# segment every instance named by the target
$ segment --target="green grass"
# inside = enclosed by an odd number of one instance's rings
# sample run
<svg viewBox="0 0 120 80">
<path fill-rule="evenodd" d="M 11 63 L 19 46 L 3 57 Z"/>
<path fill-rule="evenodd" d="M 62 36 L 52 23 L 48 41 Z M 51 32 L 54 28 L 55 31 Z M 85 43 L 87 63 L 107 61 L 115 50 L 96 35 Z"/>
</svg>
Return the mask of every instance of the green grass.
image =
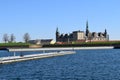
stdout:
<svg viewBox="0 0 120 80">
<path fill-rule="evenodd" d="M 71 44 L 72 43 L 66 44 L 61 44 L 47 45 L 42 46 L 44 47 L 89 47 L 102 46 L 113 46 L 120 45 L 120 42 L 115 41 L 113 42 L 105 41 L 107 42 L 74 42 Z"/>
<path fill-rule="evenodd" d="M 0 47 L 29 47 L 30 44 L 24 43 L 0 43 Z"/>
<path fill-rule="evenodd" d="M 79 41 L 79 43 L 77 42 L 73 44 L 79 44 L 92 45 L 120 45 L 120 42 L 115 41 L 113 42 L 105 41 L 107 42 L 84 42 L 80 43 Z"/>
<path fill-rule="evenodd" d="M 115 45 L 120 46 L 120 41 L 109 41 L 111 42 L 107 41 L 105 42 L 75 42 L 63 44 L 59 44 L 47 45 L 43 45 L 43 47 L 89 47 L 102 46 L 117 46 Z M 5 48 L 7 47 L 8 48 L 27 48 L 32 44 L 26 43 L 0 43 L 0 48 L 6 47 Z"/>
</svg>

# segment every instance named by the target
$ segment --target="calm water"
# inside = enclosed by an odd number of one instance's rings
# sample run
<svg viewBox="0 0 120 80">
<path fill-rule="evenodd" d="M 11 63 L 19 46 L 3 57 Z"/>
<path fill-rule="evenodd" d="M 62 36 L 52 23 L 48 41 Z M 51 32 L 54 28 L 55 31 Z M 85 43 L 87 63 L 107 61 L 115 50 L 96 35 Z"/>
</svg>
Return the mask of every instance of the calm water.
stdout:
<svg viewBox="0 0 120 80">
<path fill-rule="evenodd" d="M 62 56 L 49 58 L 35 60 L 20 62 L 12 63 L 8 64 L 4 64 L 0 65 L 0 80 L 120 80 L 120 50 L 118 49 L 111 49 L 109 50 L 78 50 L 76 54 Z M 12 53 L 9 53 L 1 51 L 2 52 L 0 52 L 3 57 L 3 55 L 5 56 L 9 54 L 10 55 L 12 55 Z M 26 52 L 32 54 L 32 53 L 36 53 L 34 52 Z"/>
</svg>

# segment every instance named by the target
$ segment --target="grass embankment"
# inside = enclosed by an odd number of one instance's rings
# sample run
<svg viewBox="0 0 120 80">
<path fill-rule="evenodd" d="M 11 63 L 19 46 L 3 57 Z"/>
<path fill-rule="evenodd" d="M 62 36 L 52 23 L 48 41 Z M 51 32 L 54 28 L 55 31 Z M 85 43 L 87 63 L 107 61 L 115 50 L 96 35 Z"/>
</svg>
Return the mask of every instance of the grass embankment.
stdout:
<svg viewBox="0 0 120 80">
<path fill-rule="evenodd" d="M 114 41 L 116 42 L 112 42 L 109 41 L 105 42 L 75 42 L 71 44 L 61 44 L 47 45 L 42 46 L 45 47 L 93 47 L 106 46 L 119 46 L 120 45 L 120 41 L 118 42 Z"/>
<path fill-rule="evenodd" d="M 28 48 L 30 44 L 26 43 L 0 43 L 0 48 Z"/>
<path fill-rule="evenodd" d="M 46 45 L 41 46 L 43 47 L 93 47 L 106 46 L 120 46 L 120 41 L 108 41 L 106 42 L 77 42 L 62 44 L 56 44 Z M 30 48 L 28 47 L 32 45 L 28 43 L 27 43 L 0 43 L 0 48 Z"/>
</svg>

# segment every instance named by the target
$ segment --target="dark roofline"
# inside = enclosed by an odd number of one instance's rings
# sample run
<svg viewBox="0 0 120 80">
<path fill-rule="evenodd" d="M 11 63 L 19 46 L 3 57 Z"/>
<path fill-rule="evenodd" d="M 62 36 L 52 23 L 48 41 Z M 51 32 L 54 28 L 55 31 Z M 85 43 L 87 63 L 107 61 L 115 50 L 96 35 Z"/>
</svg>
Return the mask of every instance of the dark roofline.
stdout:
<svg viewBox="0 0 120 80">
<path fill-rule="evenodd" d="M 79 31 L 81 30 L 77 31 L 73 31 L 73 33 L 80 32 L 85 32 L 83 31 Z"/>
</svg>

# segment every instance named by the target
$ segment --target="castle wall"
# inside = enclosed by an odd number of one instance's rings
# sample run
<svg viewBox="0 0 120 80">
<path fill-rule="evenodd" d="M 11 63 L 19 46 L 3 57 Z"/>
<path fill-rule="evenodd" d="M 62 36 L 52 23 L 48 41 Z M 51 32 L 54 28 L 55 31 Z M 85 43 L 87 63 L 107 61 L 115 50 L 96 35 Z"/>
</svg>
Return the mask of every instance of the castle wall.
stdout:
<svg viewBox="0 0 120 80">
<path fill-rule="evenodd" d="M 109 39 L 109 34 L 108 36 L 106 28 L 104 33 L 100 32 L 98 33 L 94 32 L 90 32 L 88 28 L 88 22 L 87 20 L 86 27 L 86 31 L 85 32 L 83 31 L 75 31 L 70 34 L 64 34 L 66 35 L 60 34 L 59 35 L 58 29 L 57 27 L 56 34 L 56 42 L 69 42 L 78 41 L 82 41 L 83 43 L 83 41 L 87 42 L 92 41 L 108 41 Z"/>
</svg>

